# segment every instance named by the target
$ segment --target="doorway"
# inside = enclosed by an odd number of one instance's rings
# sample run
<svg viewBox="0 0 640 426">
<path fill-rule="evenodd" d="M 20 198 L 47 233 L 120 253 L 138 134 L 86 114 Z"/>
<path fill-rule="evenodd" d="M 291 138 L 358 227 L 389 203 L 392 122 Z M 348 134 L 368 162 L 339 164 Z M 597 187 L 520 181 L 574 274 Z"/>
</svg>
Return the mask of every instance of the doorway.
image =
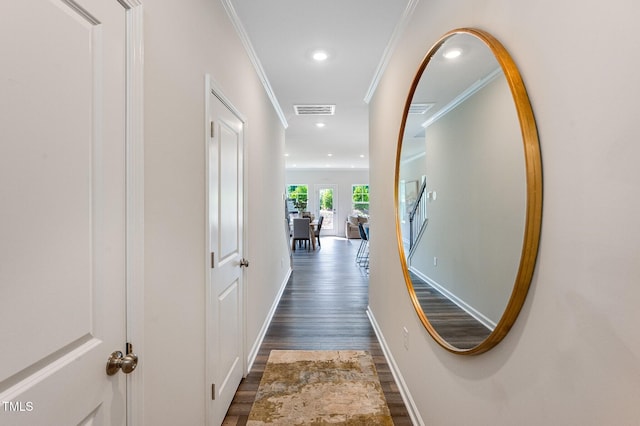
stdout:
<svg viewBox="0 0 640 426">
<path fill-rule="evenodd" d="M 0 43 L 6 59 L 0 72 L 0 91 L 3 95 L 0 119 L 3 141 L 0 145 L 0 181 L 12 183 L 2 186 L 3 218 L 0 228 L 0 251 L 3 261 L 0 276 L 4 294 L 0 301 L 0 335 L 3 339 L 3 360 L 0 370 L 0 424 L 100 424 L 123 425 L 140 417 L 140 393 L 131 389 L 140 384 L 139 370 L 131 377 L 137 361 L 130 343 L 140 329 L 127 315 L 133 294 L 141 290 L 137 279 L 140 232 L 131 222 L 142 217 L 139 199 L 130 178 L 138 174 L 142 159 L 130 159 L 130 152 L 142 148 L 142 140 L 132 133 L 142 124 L 134 112 L 138 112 L 135 94 L 143 75 L 135 68 L 133 48 L 140 40 L 128 30 L 139 28 L 142 16 L 128 0 L 44 2 L 29 4 L 15 0 L 5 0 L 0 7 L 0 16 L 9 16 L 0 27 Z M 105 368 L 110 358 L 112 369 Z"/>
<path fill-rule="evenodd" d="M 244 125 L 245 121 L 241 115 L 213 84 L 207 76 L 207 103 L 206 107 L 207 121 L 207 183 L 206 196 L 207 239 L 206 258 L 207 273 L 206 300 L 206 364 L 207 424 L 213 425 L 221 423 L 241 380 L 245 373 L 244 300 L 245 270 L 249 263 L 244 259 Z"/>
<path fill-rule="evenodd" d="M 335 220 L 337 210 L 338 194 L 337 185 L 333 184 L 323 184 L 321 185 L 316 185 L 315 193 L 317 210 L 316 215 L 318 219 L 323 215 L 324 218 L 321 231 L 322 235 L 336 236 L 337 228 Z"/>
</svg>

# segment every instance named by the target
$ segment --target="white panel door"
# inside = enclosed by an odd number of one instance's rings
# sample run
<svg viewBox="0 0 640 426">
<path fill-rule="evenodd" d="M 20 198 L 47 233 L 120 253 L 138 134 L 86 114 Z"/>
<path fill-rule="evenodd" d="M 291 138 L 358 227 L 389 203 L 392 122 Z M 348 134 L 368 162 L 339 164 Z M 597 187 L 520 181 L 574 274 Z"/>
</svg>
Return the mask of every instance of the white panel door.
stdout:
<svg viewBox="0 0 640 426">
<path fill-rule="evenodd" d="M 104 370 L 111 351 L 124 350 L 125 335 L 125 9 L 115 0 L 1 0 L 0 5 L 0 399 L 0 424 L 21 425 L 125 425 L 126 394 L 125 377 L 122 373 L 109 377 Z"/>
<path fill-rule="evenodd" d="M 207 368 L 211 387 L 211 405 L 209 411 L 209 425 L 221 424 L 244 373 L 243 352 L 243 269 L 241 265 L 243 258 L 243 122 L 214 95 L 210 92 L 208 101 L 210 114 L 211 132 L 208 149 L 209 157 L 208 209 L 209 215 L 209 245 L 211 257 L 207 313 Z"/>
</svg>

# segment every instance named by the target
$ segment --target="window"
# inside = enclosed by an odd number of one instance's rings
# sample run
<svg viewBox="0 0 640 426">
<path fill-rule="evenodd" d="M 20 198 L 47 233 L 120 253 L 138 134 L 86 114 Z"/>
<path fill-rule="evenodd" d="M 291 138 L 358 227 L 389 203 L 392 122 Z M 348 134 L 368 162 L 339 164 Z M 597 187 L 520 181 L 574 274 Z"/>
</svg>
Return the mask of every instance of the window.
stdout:
<svg viewBox="0 0 640 426">
<path fill-rule="evenodd" d="M 353 214 L 368 216 L 369 212 L 369 185 L 352 185 L 352 206 Z"/>
<path fill-rule="evenodd" d="M 286 193 L 289 200 L 292 200 L 295 207 L 298 211 L 305 211 L 307 207 L 308 199 L 308 185 L 288 185 Z"/>
</svg>

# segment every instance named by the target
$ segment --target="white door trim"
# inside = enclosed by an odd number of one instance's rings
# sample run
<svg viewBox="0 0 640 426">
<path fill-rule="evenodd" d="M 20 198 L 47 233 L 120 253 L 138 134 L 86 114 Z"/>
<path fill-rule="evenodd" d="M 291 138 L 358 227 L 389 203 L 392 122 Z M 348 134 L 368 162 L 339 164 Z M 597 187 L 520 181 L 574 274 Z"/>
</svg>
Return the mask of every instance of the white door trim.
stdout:
<svg viewBox="0 0 640 426">
<path fill-rule="evenodd" d="M 126 158 L 126 328 L 127 342 L 132 343 L 134 352 L 140 357 L 140 362 L 134 374 L 127 375 L 127 424 L 144 424 L 144 278 L 144 135 L 143 128 L 144 124 L 143 59 L 143 13 L 142 0 L 116 0 L 127 9 L 126 14 Z"/>
<path fill-rule="evenodd" d="M 239 111 L 224 93 L 220 86 L 210 74 L 205 74 L 205 105 L 204 128 L 205 159 L 206 177 L 210 176 L 209 158 L 210 152 L 209 136 L 211 131 L 209 119 L 212 108 L 209 101 L 209 96 L 213 94 L 242 122 L 244 135 L 243 140 L 243 160 L 246 164 L 248 140 L 247 135 L 247 117 Z M 246 314 L 247 291 L 249 279 L 247 268 L 242 268 L 243 272 L 241 326 L 243 337 L 241 343 L 241 354 L 243 375 L 245 378 L 248 373 Z M 205 336 L 209 336 L 210 313 L 208 303 L 210 295 L 209 290 L 211 286 L 211 255 L 210 238 L 205 238 L 204 256 L 205 276 L 205 286 L 207 293 L 205 299 L 205 330 Z M 243 166 L 243 203 L 242 224 L 243 234 L 242 241 L 244 258 L 251 259 L 249 255 L 248 234 L 248 193 L 247 189 L 248 175 L 248 168 Z M 205 229 L 209 228 L 209 217 L 210 195 L 209 180 L 207 177 L 205 187 Z M 212 373 L 209 366 L 209 354 L 208 343 L 205 337 L 205 377 L 211 377 Z M 208 400 L 212 394 L 211 384 L 205 381 L 205 396 Z M 206 404 L 206 420 L 211 419 L 210 404 Z"/>
</svg>

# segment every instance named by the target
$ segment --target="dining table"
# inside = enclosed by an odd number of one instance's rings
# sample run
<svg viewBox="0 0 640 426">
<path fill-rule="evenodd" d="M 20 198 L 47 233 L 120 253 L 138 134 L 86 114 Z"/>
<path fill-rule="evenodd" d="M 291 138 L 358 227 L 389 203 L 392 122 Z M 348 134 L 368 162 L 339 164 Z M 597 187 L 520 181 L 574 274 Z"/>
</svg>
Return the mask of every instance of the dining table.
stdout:
<svg viewBox="0 0 640 426">
<path fill-rule="evenodd" d="M 312 220 L 314 221 L 310 221 L 310 227 L 309 225 L 310 231 L 310 239 L 313 251 L 314 250 L 316 249 L 316 242 L 315 231 L 317 227 L 318 223 L 318 220 Z"/>
</svg>

